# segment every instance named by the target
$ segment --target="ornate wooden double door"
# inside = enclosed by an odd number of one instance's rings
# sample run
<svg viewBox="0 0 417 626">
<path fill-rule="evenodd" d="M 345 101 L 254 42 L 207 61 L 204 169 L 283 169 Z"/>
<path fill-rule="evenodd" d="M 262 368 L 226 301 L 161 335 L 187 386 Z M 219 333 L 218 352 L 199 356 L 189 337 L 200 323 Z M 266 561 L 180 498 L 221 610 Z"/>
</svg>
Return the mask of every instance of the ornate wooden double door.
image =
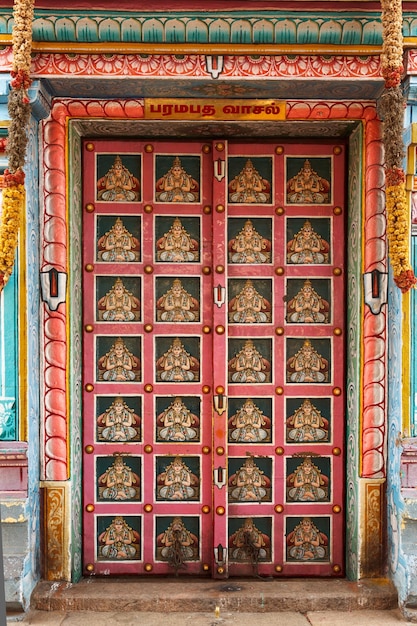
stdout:
<svg viewBox="0 0 417 626">
<path fill-rule="evenodd" d="M 344 572 L 344 371 L 345 367 L 344 310 L 345 148 L 344 144 L 282 142 L 107 140 L 95 139 L 83 143 L 83 293 L 84 571 L 99 574 L 186 574 L 214 576 L 341 576 Z"/>
</svg>

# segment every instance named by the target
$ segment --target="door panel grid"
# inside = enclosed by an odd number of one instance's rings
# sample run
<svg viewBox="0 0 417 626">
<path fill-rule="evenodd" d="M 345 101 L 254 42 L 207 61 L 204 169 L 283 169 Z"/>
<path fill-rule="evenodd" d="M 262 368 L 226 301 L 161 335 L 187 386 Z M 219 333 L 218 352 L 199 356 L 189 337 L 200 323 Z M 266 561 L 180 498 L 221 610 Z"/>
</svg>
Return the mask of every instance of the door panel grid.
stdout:
<svg viewBox="0 0 417 626">
<path fill-rule="evenodd" d="M 217 577 L 232 575 L 343 575 L 344 405 L 344 146 L 327 144 L 285 145 L 230 142 L 154 142 L 98 140 L 84 143 L 84 416 L 84 557 L 86 572 L 207 574 Z"/>
</svg>

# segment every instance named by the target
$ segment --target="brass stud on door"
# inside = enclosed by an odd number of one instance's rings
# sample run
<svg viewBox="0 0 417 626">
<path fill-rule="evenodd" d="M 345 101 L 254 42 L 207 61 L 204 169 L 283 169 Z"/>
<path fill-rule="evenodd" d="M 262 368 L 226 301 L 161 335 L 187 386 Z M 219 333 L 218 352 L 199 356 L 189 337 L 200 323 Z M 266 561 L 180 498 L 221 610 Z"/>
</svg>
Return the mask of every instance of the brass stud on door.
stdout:
<svg viewBox="0 0 417 626">
<path fill-rule="evenodd" d="M 88 392 L 92 392 L 94 389 L 94 385 L 90 383 L 87 383 L 85 386 L 85 390 Z"/>
<path fill-rule="evenodd" d="M 95 205 L 91 203 L 87 203 L 85 207 L 86 212 L 90 213 L 94 212 L 95 208 Z"/>
<path fill-rule="evenodd" d="M 94 565 L 95 564 L 89 563 L 85 566 L 86 571 L 91 572 L 93 572 L 95 568 Z"/>
<path fill-rule="evenodd" d="M 92 151 L 93 151 L 95 147 L 94 143 L 88 142 L 85 146 L 86 150 L 91 152 Z"/>
</svg>

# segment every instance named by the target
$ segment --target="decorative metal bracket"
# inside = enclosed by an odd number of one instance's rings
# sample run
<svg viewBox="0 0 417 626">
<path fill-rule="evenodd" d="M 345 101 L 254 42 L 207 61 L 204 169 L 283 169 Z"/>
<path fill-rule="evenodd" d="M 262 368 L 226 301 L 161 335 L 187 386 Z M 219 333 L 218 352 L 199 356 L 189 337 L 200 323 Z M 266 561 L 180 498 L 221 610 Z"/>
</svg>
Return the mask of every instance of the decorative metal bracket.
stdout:
<svg viewBox="0 0 417 626">
<path fill-rule="evenodd" d="M 217 181 L 221 182 L 225 176 L 225 171 L 226 167 L 225 160 L 219 158 L 213 162 L 214 173 L 214 177 Z"/>
<path fill-rule="evenodd" d="M 220 489 L 222 489 L 226 484 L 226 469 L 220 466 L 219 467 L 214 469 L 214 484 Z"/>
<path fill-rule="evenodd" d="M 222 73 L 224 65 L 224 57 L 219 55 L 207 55 L 206 58 L 206 68 L 208 72 L 212 77 L 214 79 L 218 78 L 221 73 Z"/>
<path fill-rule="evenodd" d="M 41 295 L 42 301 L 45 301 L 51 311 L 56 311 L 58 307 L 61 303 L 65 303 L 66 299 L 67 273 L 63 272 L 59 272 L 56 268 L 52 268 L 48 271 L 42 272 L 40 274 L 41 288 Z"/>
<path fill-rule="evenodd" d="M 225 301 L 226 289 L 219 284 L 218 286 L 213 288 L 214 294 L 214 302 L 220 309 L 222 305 L 223 305 Z"/>
<path fill-rule="evenodd" d="M 222 546 L 221 544 L 218 544 L 218 546 L 214 548 L 214 555 L 215 561 L 217 566 L 222 566 L 226 565 L 227 562 L 228 552 L 227 548 Z"/>
<path fill-rule="evenodd" d="M 218 394 L 220 395 L 215 395 L 213 398 L 214 408 L 218 415 L 220 416 L 226 411 L 227 407 L 227 397 L 222 394 Z"/>
<path fill-rule="evenodd" d="M 375 269 L 370 272 L 365 273 L 363 277 L 364 279 L 364 292 L 365 302 L 369 307 L 373 315 L 376 315 L 380 313 L 383 305 L 387 303 L 387 294 L 388 274 Z"/>
</svg>

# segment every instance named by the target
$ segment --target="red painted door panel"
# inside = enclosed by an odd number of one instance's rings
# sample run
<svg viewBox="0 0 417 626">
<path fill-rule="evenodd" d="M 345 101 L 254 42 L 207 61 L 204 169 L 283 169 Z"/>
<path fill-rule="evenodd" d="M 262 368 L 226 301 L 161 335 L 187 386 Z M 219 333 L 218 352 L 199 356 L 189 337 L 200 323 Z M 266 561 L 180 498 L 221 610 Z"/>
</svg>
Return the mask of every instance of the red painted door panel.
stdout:
<svg viewBox="0 0 417 626">
<path fill-rule="evenodd" d="M 218 577 L 249 575 L 343 575 L 344 409 L 344 310 L 345 146 L 326 143 L 246 143 L 234 141 L 110 141 L 99 139 L 83 143 L 84 171 L 84 243 L 83 247 L 84 339 L 84 571 L 99 574 L 185 573 Z"/>
</svg>

